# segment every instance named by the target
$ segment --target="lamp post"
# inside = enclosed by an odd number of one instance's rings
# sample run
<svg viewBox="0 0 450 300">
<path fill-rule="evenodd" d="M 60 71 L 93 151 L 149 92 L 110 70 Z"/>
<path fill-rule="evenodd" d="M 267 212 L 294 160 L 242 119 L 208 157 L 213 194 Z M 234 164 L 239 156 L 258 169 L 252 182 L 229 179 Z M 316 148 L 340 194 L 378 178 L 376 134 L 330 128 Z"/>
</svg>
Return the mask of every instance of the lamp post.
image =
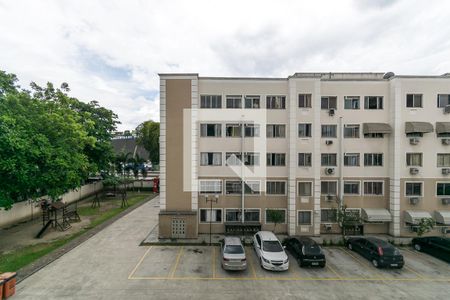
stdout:
<svg viewBox="0 0 450 300">
<path fill-rule="evenodd" d="M 215 196 L 210 199 L 207 194 L 206 196 L 205 194 L 205 199 L 206 203 L 210 202 L 210 206 L 209 229 L 209 244 L 211 247 L 212 235 L 212 207 L 213 203 L 217 203 L 218 201 L 219 196 L 217 195 L 213 195 Z"/>
</svg>

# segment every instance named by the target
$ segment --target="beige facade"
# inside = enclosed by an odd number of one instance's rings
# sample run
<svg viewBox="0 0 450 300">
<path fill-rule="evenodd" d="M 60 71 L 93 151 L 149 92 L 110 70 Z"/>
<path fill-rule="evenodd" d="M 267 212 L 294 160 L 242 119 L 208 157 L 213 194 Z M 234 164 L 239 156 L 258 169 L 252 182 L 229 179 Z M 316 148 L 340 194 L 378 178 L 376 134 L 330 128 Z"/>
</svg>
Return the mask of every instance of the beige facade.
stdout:
<svg viewBox="0 0 450 300">
<path fill-rule="evenodd" d="M 183 237 L 190 238 L 205 232 L 224 233 L 230 224 L 243 223 L 259 224 L 261 228 L 291 235 L 316 235 L 341 232 L 332 211 L 342 204 L 362 217 L 359 229 L 372 234 L 390 234 L 394 236 L 414 236 L 414 224 L 410 224 L 413 214 L 427 212 L 432 217 L 449 214 L 450 208 L 445 199 L 450 203 L 450 175 L 446 175 L 444 169 L 450 168 L 450 146 L 443 140 L 450 139 L 450 133 L 444 128 L 450 128 L 450 104 L 450 76 L 400 76 L 377 73 L 297 73 L 287 78 L 222 78 L 200 77 L 196 74 L 161 74 L 161 191 L 160 236 L 166 238 Z M 269 211 L 278 210 L 284 216 L 280 224 L 274 225 Z M 449 220 L 445 224 L 439 223 L 431 234 L 442 234 L 450 224 Z M 234 154 L 246 161 L 244 166 L 226 160 Z M 243 194 L 240 178 L 246 182 Z"/>
</svg>

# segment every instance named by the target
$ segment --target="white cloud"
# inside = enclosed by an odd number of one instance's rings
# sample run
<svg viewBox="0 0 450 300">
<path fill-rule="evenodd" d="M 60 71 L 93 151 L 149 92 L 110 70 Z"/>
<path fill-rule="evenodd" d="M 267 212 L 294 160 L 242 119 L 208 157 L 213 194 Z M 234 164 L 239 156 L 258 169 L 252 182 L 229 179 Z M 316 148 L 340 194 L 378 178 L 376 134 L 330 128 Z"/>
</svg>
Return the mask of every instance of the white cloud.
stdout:
<svg viewBox="0 0 450 300">
<path fill-rule="evenodd" d="M 18 75 L 24 87 L 32 80 L 42 84 L 49 80 L 57 84 L 64 81 L 69 83 L 73 95 L 85 100 L 95 99 L 118 114 L 122 123 L 119 129 L 129 129 L 148 119 L 158 120 L 158 72 L 197 72 L 204 76 L 286 76 L 299 71 L 392 71 L 402 74 L 440 74 L 450 71 L 450 27 L 447 22 L 450 2 L 434 0 L 429 1 L 409 0 L 390 1 L 386 0 L 322 1 L 169 1 L 57 1 L 0 1 L 0 68 Z"/>
</svg>

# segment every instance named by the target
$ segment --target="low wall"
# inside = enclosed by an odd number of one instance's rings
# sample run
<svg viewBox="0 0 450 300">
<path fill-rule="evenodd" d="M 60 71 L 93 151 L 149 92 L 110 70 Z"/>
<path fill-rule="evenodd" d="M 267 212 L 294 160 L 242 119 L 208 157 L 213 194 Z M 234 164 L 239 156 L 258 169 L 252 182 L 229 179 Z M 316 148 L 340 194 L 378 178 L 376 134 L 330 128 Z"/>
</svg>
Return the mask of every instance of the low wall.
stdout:
<svg viewBox="0 0 450 300">
<path fill-rule="evenodd" d="M 0 210 L 0 228 L 6 227 L 13 224 L 23 221 L 41 217 L 41 211 L 40 207 L 39 202 L 24 201 L 24 202 L 15 203 L 11 209 L 6 211 L 4 210 Z M 62 200 L 67 203 L 70 203 L 86 197 L 93 194 L 97 191 L 103 190 L 103 185 L 100 181 L 96 183 L 88 184 L 83 186 L 79 189 L 71 191 L 67 193 L 62 196 Z"/>
</svg>

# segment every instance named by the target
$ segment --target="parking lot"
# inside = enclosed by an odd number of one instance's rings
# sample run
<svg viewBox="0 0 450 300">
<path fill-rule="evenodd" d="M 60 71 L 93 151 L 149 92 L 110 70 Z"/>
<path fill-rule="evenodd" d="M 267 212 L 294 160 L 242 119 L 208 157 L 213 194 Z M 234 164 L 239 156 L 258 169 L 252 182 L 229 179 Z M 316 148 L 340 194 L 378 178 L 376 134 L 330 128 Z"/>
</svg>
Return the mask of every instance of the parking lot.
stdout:
<svg viewBox="0 0 450 300">
<path fill-rule="evenodd" d="M 378 269 L 372 266 L 370 262 L 361 257 L 357 254 L 343 247 L 326 247 L 324 250 L 327 260 L 326 268 L 300 268 L 293 257 L 289 255 L 290 261 L 289 271 L 283 272 L 277 272 L 267 271 L 261 268 L 252 247 L 246 247 L 246 252 L 248 267 L 246 271 L 226 271 L 221 268 L 220 255 L 220 248 L 216 246 L 149 246 L 145 253 L 140 259 L 128 277 L 129 280 L 232 280 L 239 281 L 252 280 L 256 281 L 261 280 L 324 281 L 435 281 L 450 282 L 450 268 L 448 264 L 425 254 L 417 252 L 411 249 L 402 248 L 401 251 L 405 259 L 405 265 L 403 269 Z"/>
</svg>

